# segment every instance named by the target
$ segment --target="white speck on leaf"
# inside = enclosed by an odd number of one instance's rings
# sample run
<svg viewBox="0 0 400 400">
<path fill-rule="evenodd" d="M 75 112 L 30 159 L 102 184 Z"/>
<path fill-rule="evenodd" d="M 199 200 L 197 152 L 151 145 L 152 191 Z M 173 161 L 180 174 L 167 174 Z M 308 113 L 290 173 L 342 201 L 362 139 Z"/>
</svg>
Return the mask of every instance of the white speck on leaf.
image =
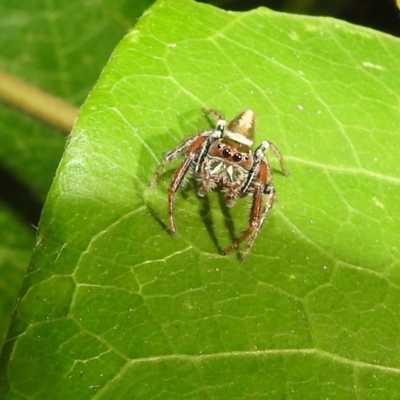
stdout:
<svg viewBox="0 0 400 400">
<path fill-rule="evenodd" d="M 379 65 L 377 65 L 367 61 L 365 61 L 362 63 L 364 67 L 371 68 L 379 70 L 384 70 L 385 68 Z"/>
<path fill-rule="evenodd" d="M 383 203 L 379 201 L 376 197 L 372 197 L 372 200 L 374 204 L 378 207 L 382 208 L 383 209 L 385 208 Z"/>
</svg>

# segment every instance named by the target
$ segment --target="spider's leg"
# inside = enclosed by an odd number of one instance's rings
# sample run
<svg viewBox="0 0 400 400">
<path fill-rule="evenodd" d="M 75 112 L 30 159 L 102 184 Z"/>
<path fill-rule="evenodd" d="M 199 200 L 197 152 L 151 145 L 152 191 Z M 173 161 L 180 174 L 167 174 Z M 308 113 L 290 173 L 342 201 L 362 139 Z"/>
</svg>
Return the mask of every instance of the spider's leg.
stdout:
<svg viewBox="0 0 400 400">
<path fill-rule="evenodd" d="M 199 172 L 204 161 L 213 142 L 221 137 L 221 133 L 217 130 L 213 130 L 211 134 L 209 135 L 207 139 L 202 145 L 197 154 L 197 159 L 195 164 L 194 165 L 194 173 L 198 173 Z"/>
<path fill-rule="evenodd" d="M 206 114 L 212 115 L 217 121 L 216 127 L 216 131 L 220 132 L 221 136 L 219 137 L 221 137 L 225 129 L 226 125 L 226 121 L 223 115 L 220 114 L 214 110 L 203 108 L 203 112 Z"/>
<path fill-rule="evenodd" d="M 165 167 L 165 166 L 188 150 L 200 137 L 207 137 L 215 135 L 215 130 L 207 130 L 198 134 L 190 136 L 186 138 L 175 148 L 163 154 L 163 159 L 158 166 L 149 183 L 150 188 L 154 185 L 158 177 L 161 173 Z"/>
<path fill-rule="evenodd" d="M 182 181 L 189 168 L 191 163 L 192 163 L 193 159 L 189 157 L 186 157 L 178 168 L 175 172 L 171 181 L 170 185 L 168 189 L 168 211 L 170 227 L 170 232 L 174 235 L 176 231 L 174 220 L 174 195 Z"/>
<path fill-rule="evenodd" d="M 266 202 L 264 206 L 256 228 L 252 232 L 250 237 L 249 242 L 244 252 L 242 253 L 241 258 L 243 260 L 245 259 L 253 246 L 255 241 L 262 226 L 269 212 L 273 205 L 275 198 L 275 190 L 273 186 L 269 185 L 266 187 L 268 196 Z"/>
<path fill-rule="evenodd" d="M 263 154 L 259 153 L 261 158 L 261 159 L 256 158 L 257 164 L 257 169 L 254 173 L 254 179 L 251 183 L 251 187 L 253 192 L 253 201 L 250 213 L 249 224 L 247 228 L 240 237 L 233 242 L 231 246 L 227 247 L 222 253 L 227 254 L 235 248 L 241 243 L 250 235 L 254 236 L 254 238 L 246 249 L 245 253 L 242 259 L 246 256 L 254 242 L 263 221 L 264 221 L 265 217 L 263 218 L 265 206 L 263 203 L 263 196 L 267 180 L 269 176 L 269 167 L 267 163 L 263 158 Z M 248 188 L 250 184 L 246 184 Z M 257 158 L 257 151 L 255 155 Z"/>
<path fill-rule="evenodd" d="M 262 202 L 263 198 L 263 187 L 255 186 L 253 197 L 252 207 L 251 208 L 250 219 L 248 227 L 239 238 L 234 241 L 232 245 L 222 251 L 223 254 L 225 255 L 237 247 L 250 235 L 251 235 L 254 230 L 258 231 L 259 229 L 260 214 L 261 214 L 263 206 Z M 247 253 L 249 249 L 246 249 Z"/>
<path fill-rule="evenodd" d="M 250 241 L 246 249 L 241 257 L 242 261 L 247 255 L 252 247 L 264 221 L 268 213 L 274 202 L 275 195 L 275 191 L 273 187 L 269 185 L 267 186 L 268 190 L 268 195 L 267 202 L 263 205 L 263 195 L 266 189 L 266 183 L 270 177 L 270 173 L 269 166 L 266 159 L 262 159 L 264 155 L 260 154 L 261 159 L 257 160 L 258 164 L 257 171 L 254 172 L 255 176 L 254 180 L 251 185 L 253 192 L 253 200 L 250 215 L 248 228 L 246 230 L 239 238 L 235 240 L 233 244 L 224 250 L 222 254 L 227 254 L 242 243 L 246 238 L 250 236 Z"/>
<path fill-rule="evenodd" d="M 225 120 L 224 116 L 216 111 L 211 109 L 203 108 L 202 110 L 204 114 L 208 115 L 212 115 L 216 120 Z"/>
<path fill-rule="evenodd" d="M 171 181 L 170 185 L 168 189 L 168 211 L 170 226 L 170 231 L 173 235 L 176 231 L 174 220 L 174 195 L 181 183 L 189 168 L 196 158 L 197 154 L 200 149 L 209 138 L 206 136 L 198 136 L 188 149 L 185 157 L 183 161 L 177 169 L 174 174 Z"/>
<path fill-rule="evenodd" d="M 190 147 L 193 142 L 197 139 L 198 135 L 193 135 L 186 138 L 175 148 L 163 154 L 163 159 L 158 166 L 149 183 L 150 188 L 154 185 L 158 177 L 161 173 L 165 167 L 165 166 L 178 157 Z"/>
<path fill-rule="evenodd" d="M 280 163 L 281 168 L 282 172 L 285 176 L 289 176 L 290 174 L 285 165 L 285 163 L 283 157 L 281 153 L 277 147 L 274 143 L 269 141 L 265 141 L 260 147 L 264 145 L 265 149 L 269 147 L 272 151 Z M 264 144 L 266 143 L 267 145 Z"/>
</svg>

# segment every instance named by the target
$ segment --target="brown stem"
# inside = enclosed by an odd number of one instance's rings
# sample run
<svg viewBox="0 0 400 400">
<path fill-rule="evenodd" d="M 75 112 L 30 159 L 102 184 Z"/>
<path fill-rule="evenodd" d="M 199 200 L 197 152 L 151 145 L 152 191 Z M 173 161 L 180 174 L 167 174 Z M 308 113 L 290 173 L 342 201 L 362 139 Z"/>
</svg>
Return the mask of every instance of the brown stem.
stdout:
<svg viewBox="0 0 400 400">
<path fill-rule="evenodd" d="M 67 133 L 70 132 L 76 119 L 78 113 L 78 109 L 65 101 L 24 82 L 17 78 L 0 70 L 0 101 L 18 108 L 36 118 L 61 130 Z"/>
</svg>

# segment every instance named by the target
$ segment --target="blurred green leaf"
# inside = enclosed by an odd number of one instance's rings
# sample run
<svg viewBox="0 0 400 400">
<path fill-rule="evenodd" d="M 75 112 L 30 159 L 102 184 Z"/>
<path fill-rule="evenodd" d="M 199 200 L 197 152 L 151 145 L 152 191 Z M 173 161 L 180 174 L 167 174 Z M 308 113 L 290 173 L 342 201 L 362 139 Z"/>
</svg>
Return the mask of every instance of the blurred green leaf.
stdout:
<svg viewBox="0 0 400 400">
<path fill-rule="evenodd" d="M 10 321 L 11 310 L 18 302 L 16 295 L 20 290 L 22 278 L 26 272 L 27 262 L 31 253 L 34 243 L 29 231 L 25 227 L 23 222 L 11 210 L 6 212 L 6 208 L 0 202 L 0 226 L 8 227 L 2 230 L 0 245 L 0 290 L 1 294 L 0 299 L 0 340 L 3 344 Z"/>
<path fill-rule="evenodd" d="M 399 39 L 330 19 L 284 15 L 261 9 L 246 13 L 231 13 L 186 0 L 158 0 L 119 45 L 82 110 L 48 198 L 41 220 L 39 239 L 3 357 L 3 387 L 8 387 L 6 398 L 79 398 L 118 399 L 181 398 L 396 399 L 400 390 L 399 289 L 399 171 L 400 134 L 398 60 L 400 56 Z M 174 165 L 161 176 L 155 189 L 146 186 L 163 152 L 174 147 L 184 136 L 211 126 L 200 111 L 203 106 L 218 109 L 230 119 L 247 106 L 257 111 L 257 142 L 267 138 L 279 144 L 292 174 L 288 180 L 279 174 L 276 160 L 271 159 L 279 199 L 247 260 L 241 263 L 235 254 L 224 257 L 218 253 L 247 226 L 248 204 L 244 199 L 228 212 L 222 210 L 215 192 L 201 202 L 191 185 L 176 197 L 177 236 L 166 234 L 166 192 Z"/>
<path fill-rule="evenodd" d="M 28 82 L 65 99 L 79 106 L 92 88 L 115 46 L 151 2 L 146 0 L 132 2 L 128 0 L 113 1 L 107 0 L 83 2 L 79 0 L 64 1 L 51 3 L 47 1 L 22 2 L 14 0 L 0 3 L 0 43 L 1 51 L 0 68 L 23 79 Z M 4 338 L 14 302 L 17 301 L 19 289 L 29 261 L 29 256 L 35 243 L 36 230 L 31 225 L 37 225 L 40 210 L 45 199 L 65 147 L 65 135 L 4 104 L 0 104 L 0 228 L 2 235 L 0 246 L 0 338 Z"/>
</svg>

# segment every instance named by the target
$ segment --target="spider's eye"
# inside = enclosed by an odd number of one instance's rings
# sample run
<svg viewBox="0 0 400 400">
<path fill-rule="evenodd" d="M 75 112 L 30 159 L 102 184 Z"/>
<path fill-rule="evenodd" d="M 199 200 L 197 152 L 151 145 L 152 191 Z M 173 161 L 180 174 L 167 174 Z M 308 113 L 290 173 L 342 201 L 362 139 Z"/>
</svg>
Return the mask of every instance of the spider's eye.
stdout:
<svg viewBox="0 0 400 400">
<path fill-rule="evenodd" d="M 231 152 L 229 148 L 225 148 L 222 152 L 222 154 L 225 158 L 229 158 L 231 156 Z"/>
<path fill-rule="evenodd" d="M 219 149 L 223 148 L 222 147 L 222 146 L 219 142 L 217 145 L 218 150 Z"/>
<path fill-rule="evenodd" d="M 242 155 L 239 153 L 235 153 L 233 156 L 233 161 L 236 162 L 240 162 L 242 158 Z"/>
<path fill-rule="evenodd" d="M 249 160 L 249 156 L 244 156 L 245 161 L 248 161 Z"/>
</svg>

